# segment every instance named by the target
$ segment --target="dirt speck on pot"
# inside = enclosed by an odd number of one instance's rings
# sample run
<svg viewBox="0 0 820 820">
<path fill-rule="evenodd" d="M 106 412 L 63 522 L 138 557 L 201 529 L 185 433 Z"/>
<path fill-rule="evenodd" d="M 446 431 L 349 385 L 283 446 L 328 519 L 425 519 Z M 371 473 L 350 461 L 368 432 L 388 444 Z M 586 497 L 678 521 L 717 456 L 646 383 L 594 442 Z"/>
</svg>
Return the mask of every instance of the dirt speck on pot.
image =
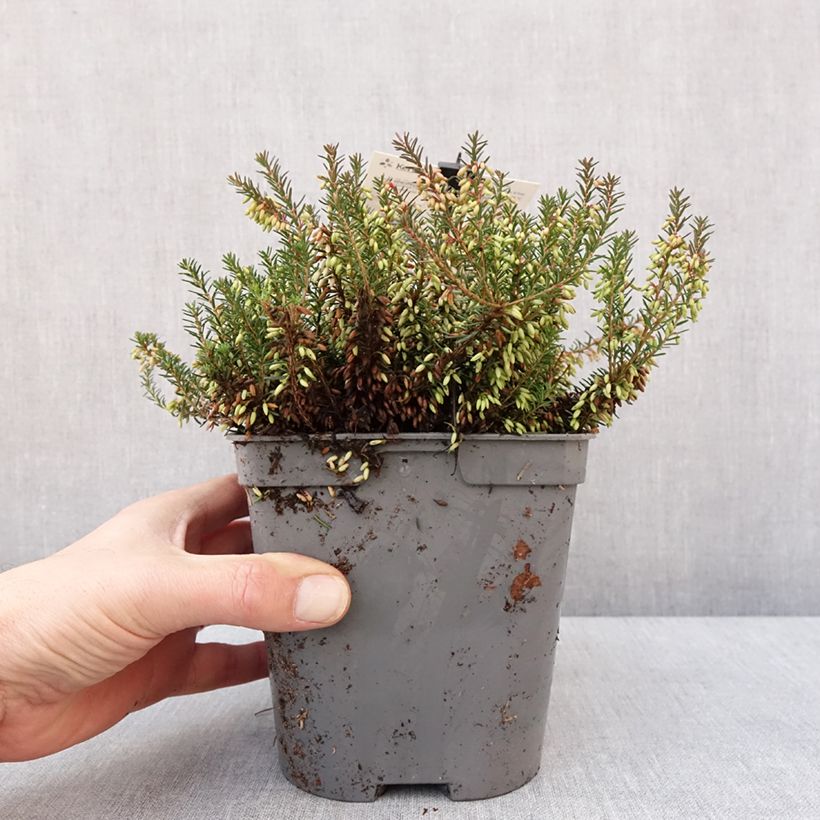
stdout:
<svg viewBox="0 0 820 820">
<path fill-rule="evenodd" d="M 510 712 L 511 703 L 509 700 L 499 708 L 500 714 L 500 722 L 502 727 L 505 727 L 517 719 L 517 715 Z"/>
<path fill-rule="evenodd" d="M 342 496 L 348 504 L 351 509 L 357 514 L 361 514 L 367 509 L 368 505 L 367 501 L 358 497 L 354 490 L 346 487 L 339 487 L 337 490 L 338 494 Z"/>
<path fill-rule="evenodd" d="M 330 564 L 347 577 L 354 567 L 354 566 L 347 556 L 343 556 L 336 561 Z"/>
<path fill-rule="evenodd" d="M 531 462 L 528 461 L 520 470 L 516 476 L 516 481 L 521 481 L 524 475 L 527 471 L 532 465 Z"/>
<path fill-rule="evenodd" d="M 296 766 L 290 766 L 290 774 L 292 778 L 299 786 L 305 790 L 309 790 L 310 786 L 308 779 Z"/>
<path fill-rule="evenodd" d="M 275 447 L 269 456 L 270 465 L 268 471 L 269 475 L 274 475 L 280 471 L 282 455 L 281 447 Z"/>
<path fill-rule="evenodd" d="M 272 648 L 268 652 L 269 663 L 281 672 L 292 678 L 299 677 L 299 669 L 296 663 L 292 659 L 287 651 L 283 647 L 280 636 L 276 633 L 266 633 Z M 273 647 L 276 647 L 274 652 Z"/>
<path fill-rule="evenodd" d="M 279 487 L 258 487 L 262 499 L 272 501 L 275 510 L 278 515 L 283 515 L 286 509 L 295 512 L 301 509 L 312 511 L 314 507 L 321 508 L 326 507 L 326 503 L 302 487 L 290 493 L 283 493 Z"/>
<path fill-rule="evenodd" d="M 435 498 L 437 499 L 433 499 L 435 503 L 439 506 L 443 507 L 447 507 L 449 503 L 445 500 Z"/>
<path fill-rule="evenodd" d="M 529 506 L 525 506 L 522 513 L 525 518 L 531 518 L 533 514 L 532 508 Z"/>
<path fill-rule="evenodd" d="M 296 722 L 300 729 L 304 729 L 305 723 L 309 715 L 309 710 L 302 708 L 296 716 Z"/>
<path fill-rule="evenodd" d="M 394 742 L 406 738 L 412 740 L 416 740 L 416 732 L 408 726 L 412 722 L 408 719 L 406 722 L 402 721 L 399 728 L 395 728 L 392 733 L 391 737 Z"/>
</svg>

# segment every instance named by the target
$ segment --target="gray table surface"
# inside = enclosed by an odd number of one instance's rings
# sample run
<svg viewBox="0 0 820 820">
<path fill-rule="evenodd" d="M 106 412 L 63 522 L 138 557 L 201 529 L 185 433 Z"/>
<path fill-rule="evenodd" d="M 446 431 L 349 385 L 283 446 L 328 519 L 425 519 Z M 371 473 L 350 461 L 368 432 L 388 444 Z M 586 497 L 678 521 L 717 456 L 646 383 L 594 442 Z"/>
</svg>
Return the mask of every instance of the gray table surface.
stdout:
<svg viewBox="0 0 820 820">
<path fill-rule="evenodd" d="M 269 687 L 262 681 L 236 689 L 171 700 L 131 716 L 104 735 L 52 757 L 29 763 L 0 765 L 0 817 L 4 820 L 118 818 L 236 818 L 341 819 L 352 818 L 517 818 L 820 818 L 820 618 L 565 618 L 562 624 L 542 770 L 530 784 L 509 795 L 486 801 L 454 804 L 433 787 L 389 789 L 375 804 L 346 804 L 308 796 L 288 784 L 273 762 L 273 723 L 271 713 L 255 714 L 269 705 Z M 246 640 L 248 632 L 223 627 L 204 630 L 203 639 Z"/>
</svg>

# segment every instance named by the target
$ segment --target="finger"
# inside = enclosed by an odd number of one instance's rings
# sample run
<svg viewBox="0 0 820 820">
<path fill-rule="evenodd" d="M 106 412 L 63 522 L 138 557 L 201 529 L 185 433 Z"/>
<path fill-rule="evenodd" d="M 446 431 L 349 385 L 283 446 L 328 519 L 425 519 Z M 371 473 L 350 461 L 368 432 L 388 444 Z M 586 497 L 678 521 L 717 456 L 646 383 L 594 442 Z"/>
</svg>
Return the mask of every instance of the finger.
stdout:
<svg viewBox="0 0 820 820">
<path fill-rule="evenodd" d="M 202 540 L 199 552 L 206 555 L 231 554 L 245 554 L 253 551 L 250 523 L 248 519 L 237 519 L 221 529 L 208 535 Z"/>
<path fill-rule="evenodd" d="M 188 487 L 161 494 L 132 505 L 121 514 L 134 516 L 142 525 L 147 519 L 159 534 L 178 546 L 198 550 L 205 535 L 225 526 L 233 520 L 248 515 L 247 496 L 245 490 L 239 485 L 235 474 L 230 474 Z"/>
<path fill-rule="evenodd" d="M 318 628 L 335 623 L 345 615 L 350 605 L 350 588 L 344 575 L 332 566 L 311 557 L 292 553 L 274 553 L 239 555 L 201 555 L 182 553 L 169 555 L 152 573 L 151 582 L 146 584 L 144 610 L 150 613 L 150 628 L 166 635 L 199 624 L 228 624 L 269 631 L 294 631 Z"/>
<path fill-rule="evenodd" d="M 187 677 L 181 687 L 175 694 L 182 695 L 210 691 L 215 689 L 239 685 L 268 676 L 267 659 L 264 642 L 260 641 L 244 645 L 235 645 L 219 643 L 205 643 L 196 645 L 189 664 Z"/>
</svg>

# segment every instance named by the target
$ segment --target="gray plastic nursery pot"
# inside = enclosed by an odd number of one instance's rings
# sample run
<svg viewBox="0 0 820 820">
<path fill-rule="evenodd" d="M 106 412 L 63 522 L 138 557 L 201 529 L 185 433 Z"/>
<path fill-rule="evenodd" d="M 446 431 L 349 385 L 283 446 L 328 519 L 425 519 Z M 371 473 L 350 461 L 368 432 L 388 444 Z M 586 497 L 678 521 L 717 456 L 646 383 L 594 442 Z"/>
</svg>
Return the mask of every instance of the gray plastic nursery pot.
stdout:
<svg viewBox="0 0 820 820">
<path fill-rule="evenodd" d="M 327 561 L 346 573 L 354 595 L 348 615 L 334 627 L 304 633 L 267 634 L 279 758 L 288 780 L 309 793 L 345 801 L 374 801 L 388 785 L 435 784 L 445 786 L 452 800 L 479 799 L 501 795 L 527 783 L 539 770 L 576 488 L 584 479 L 589 435 L 468 435 L 454 453 L 448 453 L 448 434 L 401 434 L 376 447 L 383 463 L 363 483 L 351 484 L 359 469 L 356 450 L 378 434 L 329 436 L 233 438 L 240 482 L 248 488 L 255 551 L 296 551 Z M 326 458 L 354 451 L 345 475 L 329 471 Z"/>
</svg>

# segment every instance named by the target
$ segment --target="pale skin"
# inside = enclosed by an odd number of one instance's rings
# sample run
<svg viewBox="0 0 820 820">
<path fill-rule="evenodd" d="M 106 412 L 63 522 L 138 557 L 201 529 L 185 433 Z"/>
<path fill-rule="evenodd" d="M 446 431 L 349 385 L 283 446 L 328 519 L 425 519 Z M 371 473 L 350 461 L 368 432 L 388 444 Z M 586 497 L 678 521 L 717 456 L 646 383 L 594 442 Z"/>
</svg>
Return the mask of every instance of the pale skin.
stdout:
<svg viewBox="0 0 820 820">
<path fill-rule="evenodd" d="M 350 602 L 350 588 L 341 572 L 320 561 L 293 553 L 252 554 L 246 495 L 233 474 L 136 502 L 83 538 L 50 557 L 0 573 L 0 761 L 21 761 L 49 755 L 101 733 L 131 713 L 171 696 L 195 693 L 246 683 L 268 674 L 262 641 L 241 645 L 196 642 L 197 633 L 204 624 L 229 624 L 270 631 L 310 630 L 331 625 L 346 615 Z"/>
</svg>

